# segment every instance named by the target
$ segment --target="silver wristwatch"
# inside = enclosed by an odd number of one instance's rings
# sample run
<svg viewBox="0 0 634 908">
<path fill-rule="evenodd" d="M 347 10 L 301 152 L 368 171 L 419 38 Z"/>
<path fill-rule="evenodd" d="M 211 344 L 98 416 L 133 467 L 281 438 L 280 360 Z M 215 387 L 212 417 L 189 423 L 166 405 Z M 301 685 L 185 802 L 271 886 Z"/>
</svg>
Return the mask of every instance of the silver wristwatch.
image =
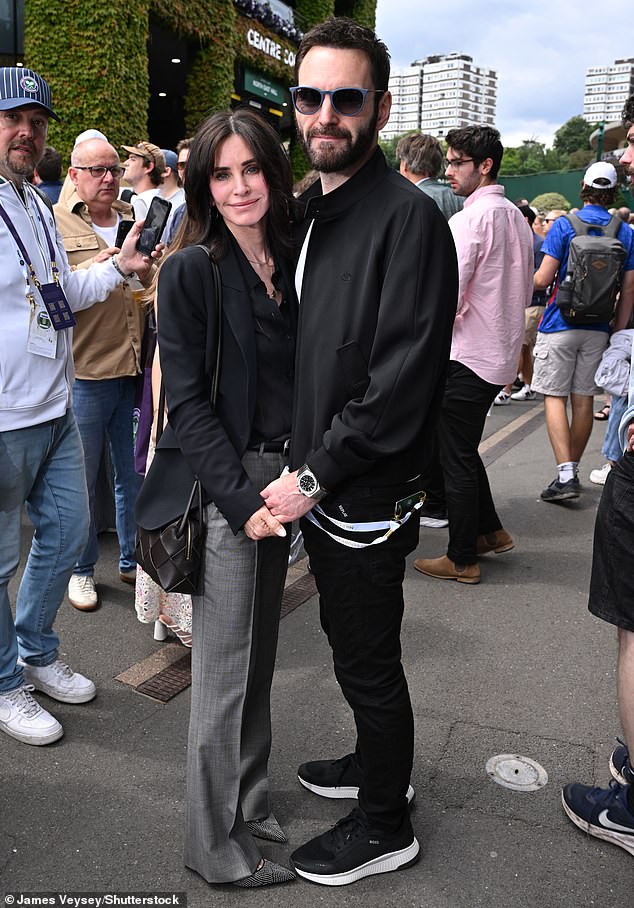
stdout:
<svg viewBox="0 0 634 908">
<path fill-rule="evenodd" d="M 306 463 L 299 468 L 297 475 L 297 483 L 298 491 L 303 495 L 316 501 L 318 501 L 325 497 L 327 493 L 320 485 L 316 477 Z"/>
</svg>

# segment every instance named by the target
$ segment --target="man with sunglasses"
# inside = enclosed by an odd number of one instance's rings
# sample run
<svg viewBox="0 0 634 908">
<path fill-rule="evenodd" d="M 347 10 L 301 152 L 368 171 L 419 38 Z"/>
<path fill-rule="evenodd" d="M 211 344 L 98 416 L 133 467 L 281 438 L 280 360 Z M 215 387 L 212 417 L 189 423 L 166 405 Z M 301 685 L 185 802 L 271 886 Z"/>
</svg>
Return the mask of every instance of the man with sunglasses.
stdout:
<svg viewBox="0 0 634 908">
<path fill-rule="evenodd" d="M 69 583 L 68 594 L 71 604 L 80 611 L 92 611 L 99 605 L 94 576 L 98 553 L 95 507 L 97 479 L 105 445 L 108 444 L 114 471 L 117 532 L 120 546 L 119 569 L 121 580 L 134 585 L 137 565 L 134 558 L 135 524 L 132 508 L 142 480 L 134 470 L 133 421 L 137 377 L 141 370 L 141 350 L 145 321 L 145 309 L 134 299 L 131 282 L 125 280 L 111 292 L 106 305 L 93 307 L 77 314 L 73 338 L 73 350 L 76 377 L 73 388 L 74 411 L 82 441 L 89 498 L 90 526 L 88 540 L 78 559 Z M 84 268 L 101 259 L 104 250 L 114 247 L 120 221 L 134 219 L 131 206 L 117 199 L 123 170 L 116 150 L 106 140 L 95 138 L 80 143 L 74 148 L 68 173 L 74 187 L 54 209 L 71 267 Z"/>
<path fill-rule="evenodd" d="M 515 547 L 512 538 L 502 525 L 496 512 L 486 472 L 478 452 L 488 410 L 503 386 L 514 379 L 524 332 L 525 309 L 531 301 L 534 254 L 531 230 L 519 209 L 504 196 L 504 189 L 496 180 L 504 150 L 497 130 L 487 126 L 469 126 L 447 132 L 446 178 L 454 192 L 465 199 L 464 208 L 449 220 L 458 255 L 460 283 L 458 309 L 454 325 L 449 370 L 437 432 L 437 458 L 426 480 L 435 501 L 446 500 L 449 523 L 449 543 L 446 555 L 414 562 L 417 570 L 433 578 L 471 584 L 480 583 L 479 556 L 491 552 L 502 553 Z"/>
<path fill-rule="evenodd" d="M 296 393 L 291 444 L 291 471 L 262 491 L 268 507 L 285 522 L 299 517 L 320 597 L 321 624 L 331 644 L 336 678 L 354 715 L 358 740 L 352 752 L 341 758 L 304 763 L 298 773 L 301 785 L 326 798 L 358 797 L 358 806 L 332 829 L 296 850 L 291 859 L 300 876 L 325 885 L 345 885 L 365 876 L 405 867 L 417 860 L 419 849 L 409 818 L 413 753 L 413 715 L 400 650 L 405 558 L 417 546 L 421 497 L 420 469 L 442 393 L 457 291 L 456 255 L 446 221 L 434 202 L 388 166 L 378 146 L 378 133 L 390 116 L 389 53 L 373 31 L 339 16 L 315 27 L 302 38 L 297 57 L 297 86 L 292 89 L 299 136 L 311 165 L 321 176 L 302 197 L 305 211 L 296 281 L 301 303 L 296 368 Z"/>
</svg>

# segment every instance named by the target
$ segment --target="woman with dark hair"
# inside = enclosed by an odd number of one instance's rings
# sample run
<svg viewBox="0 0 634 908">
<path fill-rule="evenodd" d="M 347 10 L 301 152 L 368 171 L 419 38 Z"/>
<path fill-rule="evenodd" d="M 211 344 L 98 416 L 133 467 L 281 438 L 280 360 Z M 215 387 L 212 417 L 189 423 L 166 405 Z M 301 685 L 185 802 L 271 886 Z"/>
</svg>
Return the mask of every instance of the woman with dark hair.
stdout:
<svg viewBox="0 0 634 908">
<path fill-rule="evenodd" d="M 141 495 L 163 509 L 166 522 L 184 509 L 194 474 L 203 485 L 207 531 L 203 595 L 193 598 L 192 700 L 189 734 L 185 863 L 209 882 L 249 887 L 289 881 L 295 876 L 285 868 L 261 858 L 256 837 L 284 843 L 287 839 L 270 810 L 267 770 L 271 742 L 270 694 L 289 541 L 284 527 L 269 513 L 259 492 L 284 469 L 290 432 L 297 306 L 290 269 L 292 190 L 290 166 L 275 131 L 256 113 L 242 109 L 214 114 L 201 125 L 189 149 L 186 186 L 187 213 L 157 277 L 158 346 L 170 420 L 157 447 L 151 483 Z M 222 287 L 221 357 L 216 405 L 211 402 L 210 392 L 219 342 L 210 257 L 219 267 Z"/>
</svg>

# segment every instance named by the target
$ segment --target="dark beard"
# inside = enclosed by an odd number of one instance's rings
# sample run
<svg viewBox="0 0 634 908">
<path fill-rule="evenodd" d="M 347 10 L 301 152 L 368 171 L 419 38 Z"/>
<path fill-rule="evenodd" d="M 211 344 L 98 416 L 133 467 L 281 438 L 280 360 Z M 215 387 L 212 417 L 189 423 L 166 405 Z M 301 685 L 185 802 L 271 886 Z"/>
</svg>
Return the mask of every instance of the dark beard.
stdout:
<svg viewBox="0 0 634 908">
<path fill-rule="evenodd" d="M 332 173 L 345 171 L 363 159 L 375 143 L 375 134 L 378 112 L 375 113 L 371 120 L 354 141 L 347 130 L 337 126 L 326 127 L 320 130 L 313 127 L 306 138 L 298 127 L 297 132 L 304 151 L 313 168 L 321 173 Z M 311 138 L 317 138 L 321 135 L 328 135 L 343 138 L 347 141 L 344 146 L 339 148 L 316 148 L 310 144 Z"/>
</svg>

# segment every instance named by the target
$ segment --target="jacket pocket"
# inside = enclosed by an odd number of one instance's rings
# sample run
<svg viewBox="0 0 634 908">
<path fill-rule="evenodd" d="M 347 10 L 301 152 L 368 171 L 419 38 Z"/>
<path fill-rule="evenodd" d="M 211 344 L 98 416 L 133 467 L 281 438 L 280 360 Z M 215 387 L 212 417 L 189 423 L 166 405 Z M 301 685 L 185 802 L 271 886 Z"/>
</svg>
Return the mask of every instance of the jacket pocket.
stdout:
<svg viewBox="0 0 634 908">
<path fill-rule="evenodd" d="M 99 243 L 96 235 L 92 232 L 84 235 L 70 236 L 64 237 L 64 247 L 67 253 L 90 251 L 96 253 L 99 251 Z"/>
<path fill-rule="evenodd" d="M 356 341 L 352 341 L 337 348 L 337 354 L 346 386 L 349 393 L 355 397 L 363 396 L 369 384 L 368 364 Z"/>
</svg>

